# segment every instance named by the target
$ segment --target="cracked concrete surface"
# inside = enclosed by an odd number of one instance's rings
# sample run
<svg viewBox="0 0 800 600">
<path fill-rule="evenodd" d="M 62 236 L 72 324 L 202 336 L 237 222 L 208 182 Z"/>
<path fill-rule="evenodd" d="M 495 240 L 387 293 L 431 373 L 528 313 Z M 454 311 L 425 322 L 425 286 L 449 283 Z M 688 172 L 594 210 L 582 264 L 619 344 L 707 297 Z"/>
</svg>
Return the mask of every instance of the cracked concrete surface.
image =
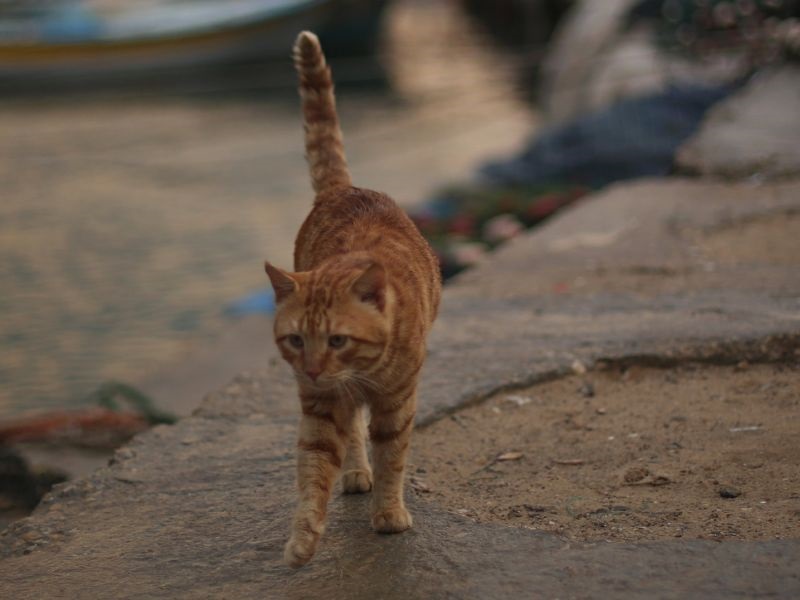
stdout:
<svg viewBox="0 0 800 600">
<path fill-rule="evenodd" d="M 273 361 L 264 371 L 239 376 L 226 389 L 210 395 L 195 414 L 172 427 L 157 427 L 118 451 L 112 464 L 89 477 L 57 488 L 31 517 L 15 524 L 0 537 L 0 577 L 7 597 L 234 598 L 306 598 L 321 594 L 335 598 L 500 598 L 513 597 L 716 598 L 800 595 L 800 540 L 723 543 L 687 539 L 648 543 L 580 544 L 537 531 L 475 523 L 420 499 L 409 498 L 416 527 L 403 535 L 381 536 L 369 531 L 365 498 L 336 496 L 320 551 L 308 567 L 292 572 L 279 561 L 293 504 L 295 406 L 291 379 L 282 365 Z M 552 220 L 537 232 L 514 241 L 448 287 L 423 377 L 419 422 L 423 424 L 498 389 L 523 385 L 568 372 L 577 359 L 588 367 L 600 360 L 675 362 L 687 358 L 734 364 L 740 360 L 798 362 L 800 343 L 800 256 L 794 251 L 800 200 L 800 182 L 750 186 L 678 180 L 651 181 L 613 187 Z M 748 253 L 738 246 L 751 226 L 779 242 L 767 252 Z M 275 356 L 267 340 L 264 357 Z"/>
</svg>

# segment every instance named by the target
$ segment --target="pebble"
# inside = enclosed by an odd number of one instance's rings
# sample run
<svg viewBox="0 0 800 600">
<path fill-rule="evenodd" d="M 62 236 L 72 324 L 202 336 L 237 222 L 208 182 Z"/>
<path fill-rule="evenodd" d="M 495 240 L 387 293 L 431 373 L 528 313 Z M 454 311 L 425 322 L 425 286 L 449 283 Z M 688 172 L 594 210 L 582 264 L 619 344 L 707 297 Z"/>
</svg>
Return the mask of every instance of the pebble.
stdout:
<svg viewBox="0 0 800 600">
<path fill-rule="evenodd" d="M 115 458 L 121 461 L 130 459 L 136 456 L 136 452 L 132 449 L 128 447 L 118 449 L 115 453 Z"/>
<path fill-rule="evenodd" d="M 449 416 L 451 420 L 463 428 L 467 428 L 464 417 L 461 416 L 456 414 L 453 414 Z"/>
<path fill-rule="evenodd" d="M 41 538 L 41 534 L 37 531 L 33 530 L 30 530 L 20 535 L 20 538 L 28 542 L 32 542 L 37 540 Z"/>
<path fill-rule="evenodd" d="M 587 398 L 595 396 L 595 391 L 593 385 L 589 382 L 583 382 L 578 391 L 582 396 Z"/>
<path fill-rule="evenodd" d="M 574 373 L 581 375 L 587 373 L 587 368 L 581 361 L 576 359 L 572 363 L 571 367 Z"/>
<path fill-rule="evenodd" d="M 509 395 L 505 397 L 506 401 L 514 404 L 518 406 L 522 406 L 530 403 L 532 398 L 518 395 Z"/>
<path fill-rule="evenodd" d="M 506 452 L 501 454 L 497 456 L 496 461 L 512 461 L 521 459 L 523 457 L 523 453 L 519 452 L 512 451 L 510 452 Z"/>
<path fill-rule="evenodd" d="M 741 496 L 741 491 L 735 488 L 728 486 L 724 486 L 719 489 L 719 495 L 723 498 L 735 498 Z"/>
<path fill-rule="evenodd" d="M 625 485 L 647 485 L 655 487 L 663 486 L 673 483 L 673 480 L 668 476 L 664 474 L 653 473 L 645 467 L 632 467 L 624 474 L 623 479 Z"/>
<path fill-rule="evenodd" d="M 624 475 L 624 481 L 630 483 L 637 482 L 642 480 L 649 475 L 649 469 L 642 467 L 633 467 L 627 471 Z"/>
<path fill-rule="evenodd" d="M 411 487 L 416 491 L 422 493 L 430 493 L 431 489 L 426 482 L 418 478 L 411 477 L 410 481 Z"/>
<path fill-rule="evenodd" d="M 665 475 L 661 474 L 653 475 L 648 482 L 648 484 L 654 486 L 658 486 L 667 485 L 672 483 L 672 479 Z"/>
</svg>

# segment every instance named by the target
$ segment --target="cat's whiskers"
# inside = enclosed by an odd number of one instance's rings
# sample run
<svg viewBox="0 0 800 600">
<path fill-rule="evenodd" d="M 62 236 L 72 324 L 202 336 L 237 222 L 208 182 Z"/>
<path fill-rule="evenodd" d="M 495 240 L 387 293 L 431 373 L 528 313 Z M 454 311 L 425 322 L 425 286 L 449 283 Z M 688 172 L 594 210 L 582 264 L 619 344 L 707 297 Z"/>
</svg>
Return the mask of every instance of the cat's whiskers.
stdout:
<svg viewBox="0 0 800 600">
<path fill-rule="evenodd" d="M 375 381 L 366 376 L 362 374 L 357 372 L 350 373 L 351 380 L 363 387 L 373 392 L 381 392 L 382 390 Z"/>
<path fill-rule="evenodd" d="M 367 399 L 367 392 L 372 391 L 372 392 L 379 391 L 375 383 L 358 372 L 348 371 L 341 374 L 342 380 L 350 389 L 350 387 L 357 392 L 361 400 L 365 402 Z"/>
<path fill-rule="evenodd" d="M 337 380 L 335 386 L 337 393 L 342 396 L 346 396 L 349 401 L 354 405 L 359 404 L 353 393 L 354 390 L 348 385 L 346 380 Z"/>
</svg>

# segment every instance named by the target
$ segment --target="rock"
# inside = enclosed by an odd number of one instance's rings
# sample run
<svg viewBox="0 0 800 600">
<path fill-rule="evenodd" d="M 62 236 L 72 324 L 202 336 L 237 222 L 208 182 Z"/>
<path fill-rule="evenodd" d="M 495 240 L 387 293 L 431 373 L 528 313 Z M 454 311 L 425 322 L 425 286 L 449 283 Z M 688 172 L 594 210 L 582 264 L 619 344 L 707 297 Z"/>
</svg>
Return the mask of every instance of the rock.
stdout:
<svg viewBox="0 0 800 600">
<path fill-rule="evenodd" d="M 572 362 L 571 367 L 573 373 L 581 375 L 585 374 L 587 371 L 586 367 L 580 360 L 576 359 Z"/>
<path fill-rule="evenodd" d="M 649 474 L 649 470 L 644 467 L 634 467 L 627 470 L 624 475 L 623 478 L 626 483 L 633 483 L 641 481 L 645 479 Z"/>
<path fill-rule="evenodd" d="M 432 491 L 429 485 L 423 480 L 415 477 L 410 477 L 409 483 L 413 490 L 419 493 L 429 493 Z"/>
<path fill-rule="evenodd" d="M 531 398 L 527 396 L 515 395 L 509 395 L 505 397 L 505 401 L 513 404 L 517 406 L 523 406 L 531 402 Z"/>
<path fill-rule="evenodd" d="M 704 61 L 692 61 L 676 53 L 667 53 L 657 44 L 656 36 L 649 22 L 637 22 L 630 27 L 626 22 L 630 9 L 637 4 L 636 0 L 606 0 L 602 2 L 583 0 L 578 2 L 557 29 L 542 66 L 542 80 L 540 97 L 546 116 L 550 121 L 563 122 L 585 113 L 597 110 L 619 100 L 662 91 L 672 84 L 721 84 L 733 81 L 746 74 L 750 66 L 741 56 L 722 55 L 704 57 Z"/>
<path fill-rule="evenodd" d="M 651 478 L 647 483 L 652 486 L 658 486 L 667 485 L 673 483 L 673 481 L 670 477 L 663 474 L 654 474 Z"/>
<path fill-rule="evenodd" d="M 678 150 L 676 161 L 679 172 L 740 179 L 755 177 L 764 180 L 800 174 L 800 66 L 790 65 L 768 69 L 758 74 L 742 89 L 710 110 L 698 132 Z"/>
<path fill-rule="evenodd" d="M 721 497 L 729 499 L 740 497 L 742 493 L 741 491 L 733 487 L 729 486 L 724 486 L 719 488 L 718 492 Z"/>
<path fill-rule="evenodd" d="M 570 459 L 553 459 L 552 461 L 554 464 L 568 466 L 580 466 L 586 463 L 586 459 L 576 458 L 572 458 Z"/>
<path fill-rule="evenodd" d="M 625 472 L 623 479 L 625 485 L 635 486 L 646 485 L 656 487 L 669 484 L 673 482 L 671 478 L 665 474 L 655 473 L 651 472 L 647 467 L 632 467 Z"/>
<path fill-rule="evenodd" d="M 117 450 L 114 454 L 113 460 L 120 462 L 130 459 L 135 457 L 136 453 L 134 449 L 130 447 L 124 447 Z"/>
<path fill-rule="evenodd" d="M 524 457 L 523 453 L 515 451 L 506 452 L 501 454 L 496 457 L 496 461 L 500 462 L 509 461 L 515 461 Z"/>
<path fill-rule="evenodd" d="M 607 507 L 603 507 L 577 515 L 576 516 L 581 518 L 592 517 L 602 517 L 604 516 L 623 513 L 630 512 L 630 508 L 623 505 L 615 505 Z"/>
<path fill-rule="evenodd" d="M 0 445 L 0 513 L 19 511 L 28 512 L 33 509 L 53 486 L 66 481 L 67 475 L 62 471 L 55 469 L 32 468 L 25 456 L 13 448 Z"/>
<path fill-rule="evenodd" d="M 748 425 L 746 426 L 730 427 L 728 431 L 732 433 L 751 432 L 759 431 L 763 428 L 759 425 Z"/>
<path fill-rule="evenodd" d="M 619 32 L 623 18 L 636 0 L 607 0 L 601 3 L 586 0 L 577 2 L 557 28 L 542 66 L 543 91 L 543 103 L 549 118 L 553 120 L 565 120 L 584 110 L 583 87 L 597 58 Z"/>
<path fill-rule="evenodd" d="M 21 534 L 19 537 L 27 542 L 34 542 L 37 540 L 41 539 L 42 535 L 38 531 L 34 530 L 28 530 Z"/>
</svg>

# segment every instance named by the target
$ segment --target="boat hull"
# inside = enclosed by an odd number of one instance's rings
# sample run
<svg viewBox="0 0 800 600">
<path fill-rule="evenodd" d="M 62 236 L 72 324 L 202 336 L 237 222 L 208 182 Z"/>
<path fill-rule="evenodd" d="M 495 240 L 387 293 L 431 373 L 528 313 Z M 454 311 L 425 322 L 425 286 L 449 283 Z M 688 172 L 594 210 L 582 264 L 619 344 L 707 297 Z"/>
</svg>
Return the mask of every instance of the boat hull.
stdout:
<svg viewBox="0 0 800 600">
<path fill-rule="evenodd" d="M 282 10 L 280 14 L 266 15 L 246 21 L 215 27 L 213 23 L 204 27 L 158 35 L 96 36 L 92 39 L 72 39 L 63 41 L 37 40 L 26 42 L 0 40 L 0 77 L 27 76 L 101 75 L 106 74 L 164 70 L 227 62 L 251 58 L 286 57 L 298 31 L 305 29 L 316 30 L 330 29 L 341 17 L 340 1 L 298 1 L 296 10 Z M 359 5 L 365 22 L 378 22 L 375 13 L 383 8 L 385 2 L 346 2 L 351 13 L 354 5 Z"/>
</svg>

